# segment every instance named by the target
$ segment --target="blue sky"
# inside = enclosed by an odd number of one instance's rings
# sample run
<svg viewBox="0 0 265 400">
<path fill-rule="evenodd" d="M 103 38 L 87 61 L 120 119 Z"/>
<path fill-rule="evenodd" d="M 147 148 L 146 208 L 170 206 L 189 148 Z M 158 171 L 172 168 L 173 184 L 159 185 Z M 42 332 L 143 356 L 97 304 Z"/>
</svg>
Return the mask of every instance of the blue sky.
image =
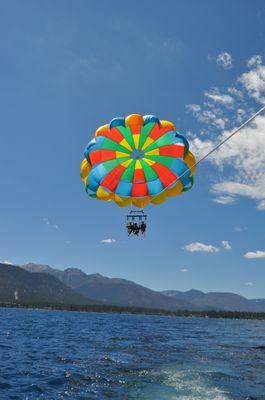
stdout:
<svg viewBox="0 0 265 400">
<path fill-rule="evenodd" d="M 111 277 L 123 277 L 155 289 L 200 289 L 206 291 L 234 291 L 250 298 L 265 297 L 265 257 L 264 222 L 265 209 L 264 154 L 265 117 L 261 117 L 232 144 L 198 167 L 194 188 L 182 197 L 171 199 L 161 206 L 150 208 L 148 234 L 144 240 L 128 239 L 124 230 L 126 211 L 114 205 L 88 199 L 78 174 L 84 148 L 98 126 L 109 122 L 114 116 L 125 116 L 132 113 L 151 114 L 174 122 L 180 132 L 188 136 L 198 158 L 228 132 L 264 103 L 265 87 L 265 54 L 264 29 L 265 6 L 263 0 L 234 2 L 227 1 L 143 1 L 137 4 L 127 1 L 31 1 L 1 0 L 0 5 L 0 110 L 1 148 L 0 171 L 1 190 L 0 205 L 0 260 L 21 264 L 31 261 L 50 265 L 58 268 L 77 267 L 88 273 L 98 272 Z M 116 239 L 111 243 L 101 243 L 105 239 Z"/>
</svg>

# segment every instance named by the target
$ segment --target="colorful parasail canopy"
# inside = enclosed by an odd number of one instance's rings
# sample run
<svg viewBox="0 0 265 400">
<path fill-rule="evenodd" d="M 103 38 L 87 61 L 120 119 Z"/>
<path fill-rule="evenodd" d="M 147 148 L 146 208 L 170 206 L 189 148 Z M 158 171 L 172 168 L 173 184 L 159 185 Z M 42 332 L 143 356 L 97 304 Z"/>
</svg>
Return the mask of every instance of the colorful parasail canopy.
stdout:
<svg viewBox="0 0 265 400">
<path fill-rule="evenodd" d="M 152 115 L 142 116 L 138 114 L 133 114 L 123 118 L 114 118 L 109 125 L 105 125 L 97 129 L 93 138 L 88 144 L 85 150 L 80 173 L 82 179 L 85 184 L 86 191 L 90 197 L 108 201 L 114 201 L 120 206 L 133 206 L 143 208 L 149 203 L 160 204 L 164 202 L 168 196 L 176 196 L 192 188 L 195 159 L 194 155 L 190 152 L 188 142 L 182 135 L 178 134 L 172 122 L 161 120 Z"/>
</svg>

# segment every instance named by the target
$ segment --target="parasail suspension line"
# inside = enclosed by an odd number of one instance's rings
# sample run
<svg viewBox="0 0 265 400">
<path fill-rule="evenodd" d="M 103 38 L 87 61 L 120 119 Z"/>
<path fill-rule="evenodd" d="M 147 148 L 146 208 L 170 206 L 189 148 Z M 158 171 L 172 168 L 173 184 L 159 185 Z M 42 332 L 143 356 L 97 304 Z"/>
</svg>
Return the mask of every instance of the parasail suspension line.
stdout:
<svg viewBox="0 0 265 400">
<path fill-rule="evenodd" d="M 214 147 L 200 159 L 197 161 L 189 168 L 185 171 L 174 181 L 172 183 L 170 186 L 172 186 L 176 183 L 189 171 L 194 168 L 218 149 L 225 143 L 228 141 L 241 130 L 248 124 L 252 121 L 259 115 L 263 112 L 265 111 L 265 106 L 264 106 L 254 114 L 243 123 L 237 128 L 228 136 L 218 144 Z M 165 191 L 168 187 L 167 187 L 157 195 L 153 196 L 154 199 L 156 197 Z M 146 208 L 146 210 L 148 210 L 155 205 L 153 204 Z"/>
</svg>

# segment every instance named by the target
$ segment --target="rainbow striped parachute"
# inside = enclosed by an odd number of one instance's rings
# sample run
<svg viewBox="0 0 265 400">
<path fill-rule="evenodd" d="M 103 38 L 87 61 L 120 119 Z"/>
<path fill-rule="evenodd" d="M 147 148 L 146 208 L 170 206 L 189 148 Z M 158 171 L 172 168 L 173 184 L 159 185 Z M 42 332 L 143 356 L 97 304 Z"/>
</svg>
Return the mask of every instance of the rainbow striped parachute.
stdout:
<svg viewBox="0 0 265 400">
<path fill-rule="evenodd" d="M 190 152 L 188 142 L 183 136 L 178 134 L 173 123 L 159 119 L 152 115 L 142 116 L 138 114 L 133 114 L 123 118 L 114 118 L 109 124 L 98 128 L 93 139 L 88 144 L 84 153 L 84 158 L 81 165 L 81 177 L 85 184 L 86 191 L 90 197 L 108 201 L 113 200 L 120 206 L 126 206 L 131 205 L 142 208 L 149 203 L 160 204 L 164 202 L 168 196 L 175 196 L 192 188 L 195 159 L 194 155 Z"/>
</svg>

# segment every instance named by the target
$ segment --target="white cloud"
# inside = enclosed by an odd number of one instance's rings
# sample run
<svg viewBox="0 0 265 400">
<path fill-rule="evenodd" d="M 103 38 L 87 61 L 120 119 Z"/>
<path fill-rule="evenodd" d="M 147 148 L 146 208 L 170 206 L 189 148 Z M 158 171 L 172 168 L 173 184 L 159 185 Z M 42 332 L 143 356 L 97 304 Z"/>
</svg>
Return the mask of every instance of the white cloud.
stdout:
<svg viewBox="0 0 265 400">
<path fill-rule="evenodd" d="M 205 244 L 200 242 L 195 242 L 185 246 L 184 249 L 190 252 L 201 252 L 214 253 L 219 252 L 219 248 L 209 244 Z"/>
<path fill-rule="evenodd" d="M 211 110 L 204 110 L 198 114 L 197 119 L 202 122 L 208 123 L 212 123 L 217 117 L 215 113 Z"/>
<path fill-rule="evenodd" d="M 246 113 L 244 109 L 240 108 L 236 111 L 237 118 L 236 116 L 236 118 L 237 122 L 241 124 L 244 120 L 245 118 L 246 120 Z"/>
<path fill-rule="evenodd" d="M 190 140 L 190 143 L 191 151 L 196 154 L 196 158 L 198 159 L 202 157 L 209 152 L 213 148 L 214 144 L 214 143 L 212 140 L 208 139 L 207 138 L 203 140 L 198 137 L 196 137 L 192 140 Z"/>
<path fill-rule="evenodd" d="M 195 104 L 191 104 L 187 105 L 186 106 L 187 111 L 192 113 L 195 118 L 200 122 L 211 125 L 215 127 L 220 129 L 224 129 L 227 122 L 227 118 L 222 117 L 223 111 L 218 108 L 214 107 L 214 105 L 210 103 L 205 103 L 205 105 L 212 109 L 208 110 L 209 109 L 202 109 L 200 105 Z"/>
<path fill-rule="evenodd" d="M 234 197 L 225 195 L 223 196 L 219 196 L 215 198 L 213 198 L 213 202 L 224 205 L 230 205 L 235 204 L 236 200 Z"/>
<path fill-rule="evenodd" d="M 51 223 L 51 222 L 48 218 L 44 217 L 46 218 L 43 218 L 43 221 L 46 225 L 51 227 L 57 230 L 58 230 L 60 229 L 58 225 L 56 224 Z"/>
<path fill-rule="evenodd" d="M 257 201 L 257 210 L 265 211 L 265 113 L 260 115 L 210 156 L 206 160 L 216 167 L 216 171 L 220 172 L 219 177 L 211 187 L 211 192 L 215 195 L 213 201 L 218 204 L 229 205 L 236 203 L 239 196 Z M 193 114 L 197 121 L 207 125 L 202 136 L 199 128 L 196 137 L 190 137 L 191 150 L 196 154 L 196 158 L 199 159 L 210 151 L 219 143 L 228 137 L 236 127 L 254 113 L 253 108 L 247 105 L 248 98 L 253 105 L 253 99 L 259 102 L 265 102 L 265 67 L 260 56 L 253 56 L 248 62 L 249 70 L 242 74 L 235 83 L 222 92 L 217 88 L 205 92 L 206 101 L 202 105 L 194 104 L 187 106 L 187 110 Z M 232 114 L 229 110 L 233 107 L 237 110 Z M 216 129 L 222 130 L 221 134 L 216 133 Z"/>
<path fill-rule="evenodd" d="M 219 195 L 226 195 L 246 197 L 252 199 L 257 200 L 257 210 L 261 211 L 265 211 L 265 193 L 264 178 L 262 181 L 251 184 L 246 184 L 235 182 L 230 181 L 226 181 L 219 183 L 213 185 L 212 190 L 215 194 Z"/>
<path fill-rule="evenodd" d="M 224 239 L 221 243 L 225 251 L 226 250 L 232 250 L 232 248 L 229 242 L 225 240 Z"/>
<path fill-rule="evenodd" d="M 189 269 L 184 267 L 185 268 L 181 268 L 180 271 L 180 272 L 185 273 L 189 271 Z"/>
<path fill-rule="evenodd" d="M 116 239 L 110 238 L 106 238 L 108 239 L 103 239 L 99 242 L 106 244 L 111 244 L 116 243 Z"/>
<path fill-rule="evenodd" d="M 232 106 L 234 101 L 232 96 L 231 96 L 228 94 L 222 94 L 219 90 L 218 88 L 214 88 L 207 92 L 205 92 L 205 96 L 211 100 L 217 103 L 221 103 L 223 105 L 228 106 Z"/>
<path fill-rule="evenodd" d="M 244 96 L 242 91 L 234 87 L 229 87 L 227 90 L 231 95 L 237 97 L 237 98 L 242 99 Z"/>
<path fill-rule="evenodd" d="M 232 56 L 227 52 L 222 52 L 217 56 L 216 61 L 217 65 L 218 65 L 224 68 L 224 69 L 228 69 L 232 67 Z"/>
<path fill-rule="evenodd" d="M 242 232 L 246 229 L 245 228 L 239 227 L 235 226 L 237 227 L 234 227 L 234 230 L 238 232 Z"/>
<path fill-rule="evenodd" d="M 235 182 L 233 182 L 225 181 L 221 183 L 214 186 L 214 190 L 220 192 L 224 191 L 234 195 L 238 194 L 243 196 L 244 194 L 249 197 L 256 197 L 255 190 L 248 185 L 246 184 Z"/>
<path fill-rule="evenodd" d="M 253 282 L 246 282 L 246 285 L 249 286 L 254 286 Z"/>
<path fill-rule="evenodd" d="M 212 124 L 218 128 L 222 130 L 225 128 L 226 120 L 227 119 L 221 118 L 216 118 L 213 122 Z"/>
<path fill-rule="evenodd" d="M 186 104 L 186 109 L 191 112 L 195 114 L 195 115 L 199 112 L 201 111 L 201 106 L 197 104 L 188 104 L 187 106 Z"/>
<path fill-rule="evenodd" d="M 243 73 L 238 80 L 242 85 L 247 92 L 249 96 L 254 98 L 257 102 L 264 103 L 265 101 L 265 65 L 262 64 L 262 58 L 259 56 L 253 56 L 248 62 L 248 66 L 252 68 L 247 72 Z"/>
<path fill-rule="evenodd" d="M 258 201 L 257 210 L 265 210 L 265 117 L 259 115 L 253 124 L 248 125 L 229 141 L 227 142 L 218 150 L 208 160 L 223 172 L 225 167 L 230 167 L 230 172 L 231 180 L 224 179 L 213 185 L 211 190 L 216 196 L 215 202 L 223 204 L 231 204 L 235 201 L 237 196 L 247 197 Z M 207 153 L 216 145 L 216 141 L 197 138 L 192 141 L 192 148 L 197 156 L 200 157 Z M 226 131 L 218 138 L 218 142 L 223 140 L 232 132 Z"/>
<path fill-rule="evenodd" d="M 247 67 L 251 69 L 251 68 L 256 67 L 262 64 L 262 57 L 259 55 L 254 55 L 256 56 L 252 56 L 247 62 Z"/>
<path fill-rule="evenodd" d="M 257 209 L 262 211 L 265 210 L 265 199 L 264 199 L 262 200 L 261 200 L 257 206 Z"/>
<path fill-rule="evenodd" d="M 253 252 L 247 252 L 244 256 L 244 258 L 253 259 L 261 258 L 265 258 L 265 251 L 258 251 L 260 250 Z"/>
<path fill-rule="evenodd" d="M 8 265 L 12 265 L 14 264 L 10 261 L 6 260 L 1 262 L 4 264 Z"/>
</svg>

